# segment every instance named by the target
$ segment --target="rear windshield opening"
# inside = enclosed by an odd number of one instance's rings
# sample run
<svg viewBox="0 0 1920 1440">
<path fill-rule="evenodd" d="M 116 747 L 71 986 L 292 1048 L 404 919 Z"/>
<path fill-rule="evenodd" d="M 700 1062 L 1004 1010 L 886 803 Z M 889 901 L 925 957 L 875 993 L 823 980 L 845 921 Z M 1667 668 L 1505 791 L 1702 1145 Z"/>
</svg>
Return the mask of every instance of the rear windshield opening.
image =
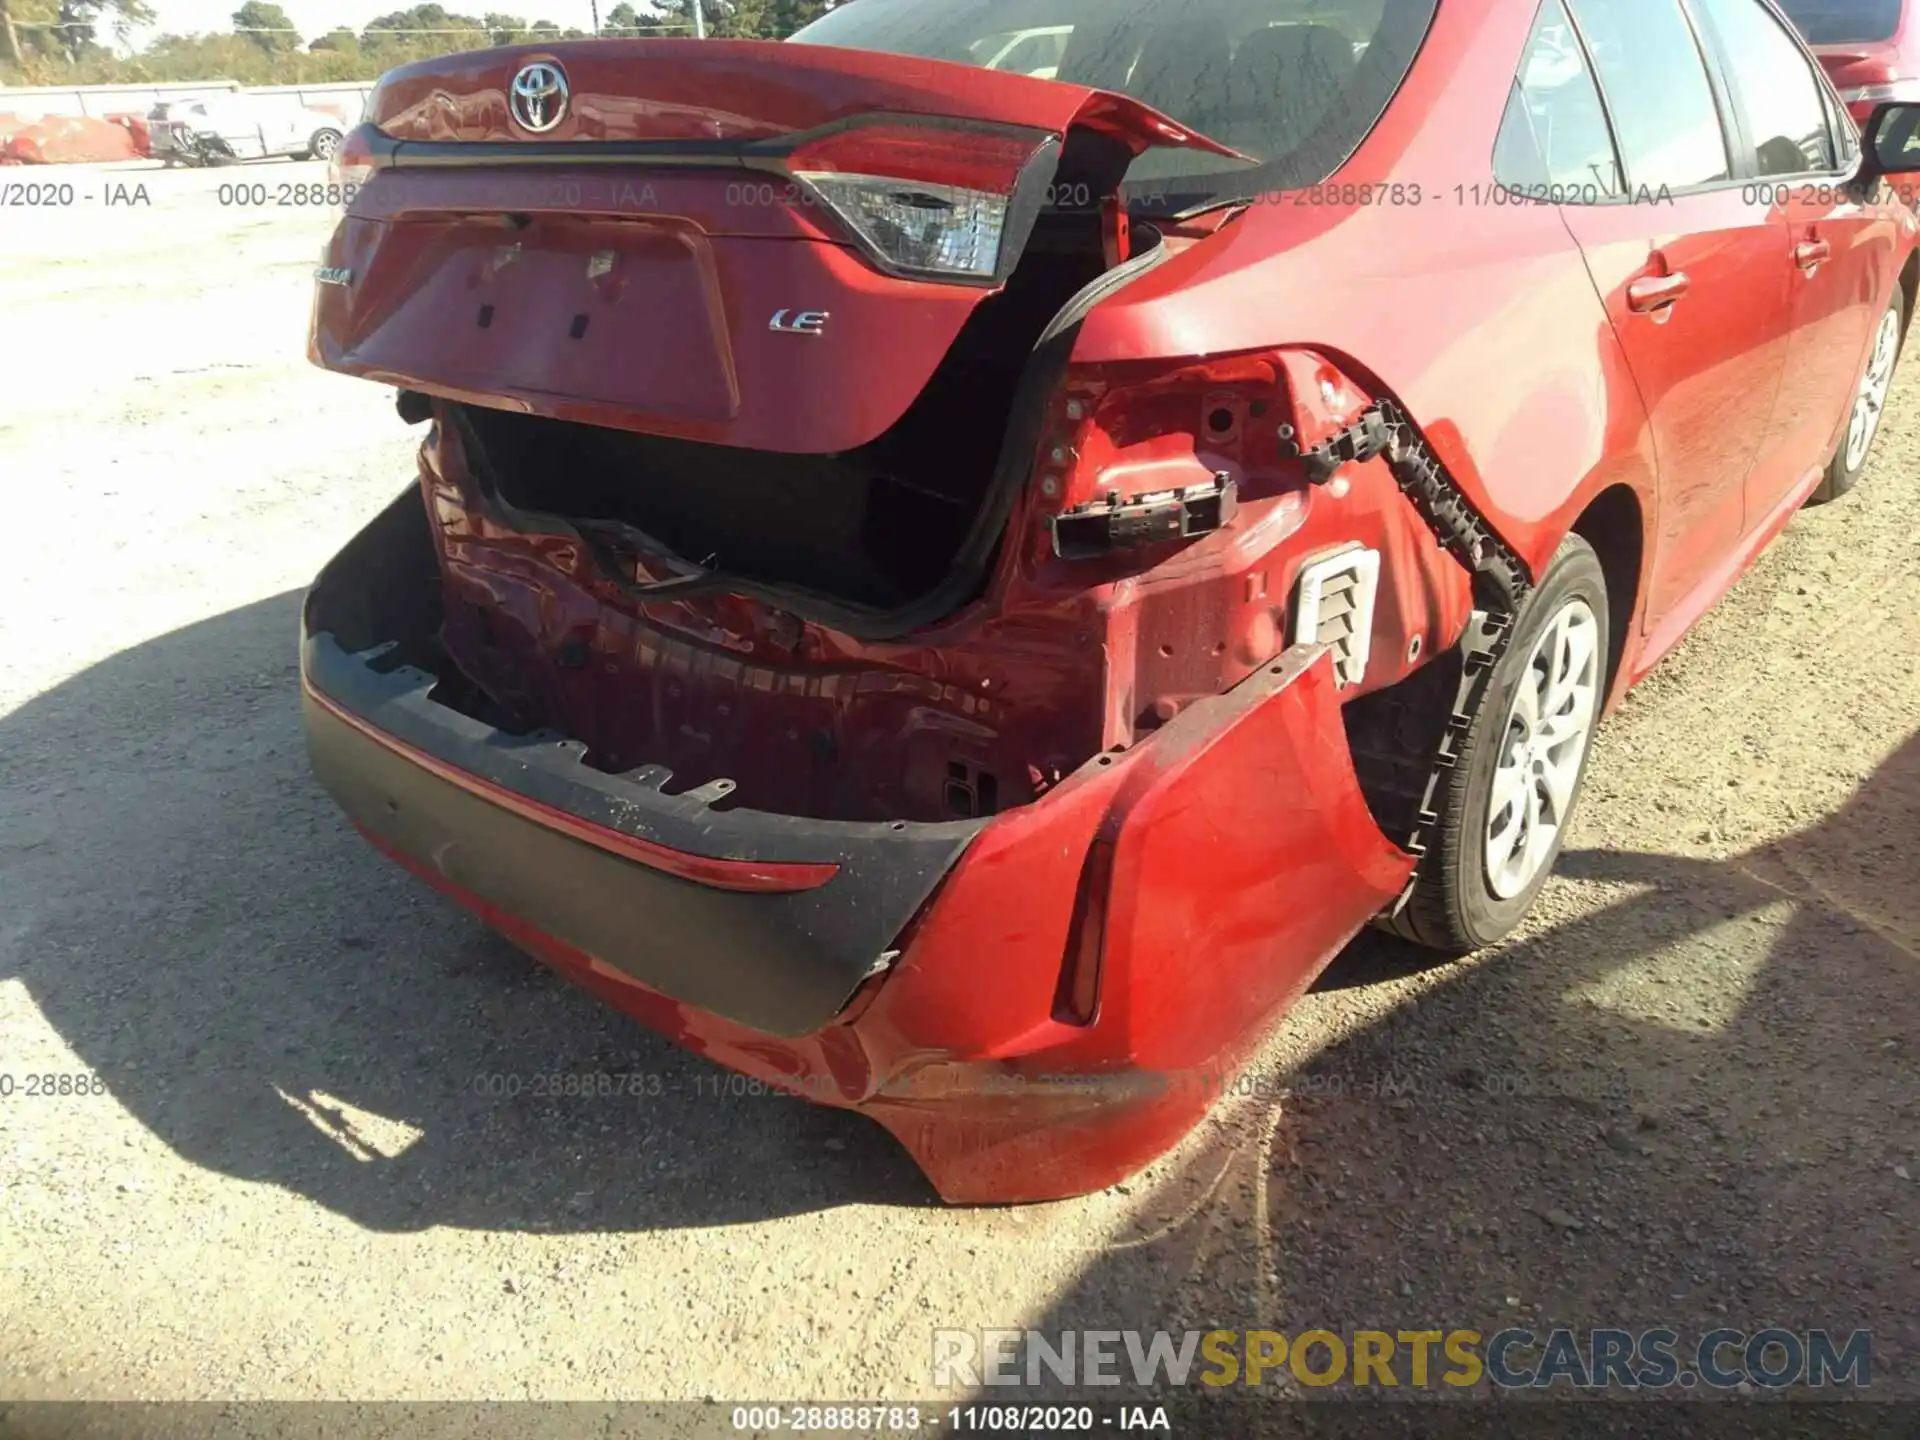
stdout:
<svg viewBox="0 0 1920 1440">
<path fill-rule="evenodd" d="M 1901 0 L 1782 0 L 1782 8 L 1810 45 L 1845 44 L 1888 40 L 1894 36 L 1900 20 Z"/>
<path fill-rule="evenodd" d="M 1436 0 L 856 0 L 796 33 L 792 40 L 952 61 L 1125 93 L 1251 158 L 1251 162 L 1160 148 L 1139 156 L 1127 174 L 1126 196 L 1136 207 L 1160 212 L 1257 191 L 1289 189 L 1324 181 L 1343 163 L 1373 126 L 1404 77 L 1432 19 Z"/>
</svg>

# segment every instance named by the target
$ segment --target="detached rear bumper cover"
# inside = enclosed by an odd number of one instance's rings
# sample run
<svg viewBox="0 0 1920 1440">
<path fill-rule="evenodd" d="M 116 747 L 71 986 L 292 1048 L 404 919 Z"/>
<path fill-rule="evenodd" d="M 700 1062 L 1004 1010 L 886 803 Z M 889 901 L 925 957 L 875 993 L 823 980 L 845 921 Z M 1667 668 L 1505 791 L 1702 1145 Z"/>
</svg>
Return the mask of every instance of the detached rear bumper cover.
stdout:
<svg viewBox="0 0 1920 1440">
<path fill-rule="evenodd" d="M 1372 822 L 1346 751 L 1329 657 L 1318 647 L 1295 647 L 1227 694 L 1193 706 L 1130 752 L 1100 756 L 1036 802 L 985 821 L 890 827 L 711 809 L 715 793 L 663 794 L 658 776 L 612 777 L 591 769 L 564 738 L 505 736 L 430 699 L 434 677 L 405 665 L 383 671 L 374 631 L 425 657 L 438 581 L 420 498 L 409 492 L 354 541 L 317 580 L 303 616 L 302 667 L 308 744 L 321 782 L 376 845 L 604 998 L 701 1053 L 794 1094 L 862 1109 L 896 1133 L 949 1201 L 1018 1201 L 1080 1194 L 1121 1180 L 1173 1144 L 1232 1081 L 1232 1069 L 1271 1020 L 1403 885 L 1413 864 Z M 1068 957 L 1086 955 L 1088 914 L 1098 914 L 1099 1005 L 1090 1024 L 1056 1016 Z"/>
<path fill-rule="evenodd" d="M 446 880 L 671 997 L 772 1035 L 797 1036 L 816 1030 L 840 1011 L 981 827 L 980 821 L 905 827 L 825 822 L 712 807 L 724 790 L 666 794 L 666 772 L 610 776 L 582 763 L 583 746 L 556 735 L 508 736 L 429 698 L 438 677 L 406 664 L 382 673 L 377 652 L 349 653 L 334 630 L 365 625 L 356 611 L 371 594 L 415 613 L 389 613 L 382 641 L 420 644 L 438 627 L 433 590 L 384 581 L 380 566 L 434 565 L 421 500 L 409 491 L 330 564 L 307 597 L 303 613 L 304 722 L 316 775 L 346 812 L 381 848 L 426 860 Z"/>
</svg>

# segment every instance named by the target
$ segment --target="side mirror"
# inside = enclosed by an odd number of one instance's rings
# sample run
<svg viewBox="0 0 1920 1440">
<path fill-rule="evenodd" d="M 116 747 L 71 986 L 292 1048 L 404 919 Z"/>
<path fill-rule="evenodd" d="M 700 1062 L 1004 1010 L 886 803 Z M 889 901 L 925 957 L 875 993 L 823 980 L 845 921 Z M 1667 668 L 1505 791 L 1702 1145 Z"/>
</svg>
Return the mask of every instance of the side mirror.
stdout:
<svg viewBox="0 0 1920 1440">
<path fill-rule="evenodd" d="M 1865 178 L 1872 179 L 1882 176 L 1920 172 L 1920 104 L 1901 102 L 1887 102 L 1876 107 L 1862 128 Z"/>
</svg>

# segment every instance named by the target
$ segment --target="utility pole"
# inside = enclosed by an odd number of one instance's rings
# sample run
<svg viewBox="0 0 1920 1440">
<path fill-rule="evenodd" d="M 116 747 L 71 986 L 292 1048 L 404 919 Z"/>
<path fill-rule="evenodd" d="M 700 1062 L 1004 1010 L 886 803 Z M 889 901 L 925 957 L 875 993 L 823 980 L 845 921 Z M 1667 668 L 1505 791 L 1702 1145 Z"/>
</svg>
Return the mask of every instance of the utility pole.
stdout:
<svg viewBox="0 0 1920 1440">
<path fill-rule="evenodd" d="M 688 0 L 693 19 L 694 25 L 695 38 L 704 40 L 706 36 L 706 30 L 703 0 Z"/>
<path fill-rule="evenodd" d="M 592 20 L 592 33 L 595 38 L 600 38 L 601 28 L 597 0 L 590 0 L 590 8 Z"/>
</svg>

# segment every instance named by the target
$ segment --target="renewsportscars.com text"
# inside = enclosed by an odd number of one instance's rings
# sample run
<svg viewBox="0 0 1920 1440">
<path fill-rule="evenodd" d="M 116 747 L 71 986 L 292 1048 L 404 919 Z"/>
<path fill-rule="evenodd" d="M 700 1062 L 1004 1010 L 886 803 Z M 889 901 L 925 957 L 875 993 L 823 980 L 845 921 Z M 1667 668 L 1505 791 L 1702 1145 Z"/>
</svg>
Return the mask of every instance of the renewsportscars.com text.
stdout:
<svg viewBox="0 0 1920 1440">
<path fill-rule="evenodd" d="M 1866 1388 L 1872 1379 L 1872 1335 L 1864 1330 L 1714 1329 L 1689 1338 L 1671 1329 L 1526 1330 L 1427 1329 L 1281 1332 L 1269 1330 L 1145 1331 L 935 1330 L 931 1379 L 936 1386 L 1211 1386 L 1257 1386 L 1287 1379 L 1313 1387 L 1550 1389 L 1691 1390 Z"/>
</svg>

